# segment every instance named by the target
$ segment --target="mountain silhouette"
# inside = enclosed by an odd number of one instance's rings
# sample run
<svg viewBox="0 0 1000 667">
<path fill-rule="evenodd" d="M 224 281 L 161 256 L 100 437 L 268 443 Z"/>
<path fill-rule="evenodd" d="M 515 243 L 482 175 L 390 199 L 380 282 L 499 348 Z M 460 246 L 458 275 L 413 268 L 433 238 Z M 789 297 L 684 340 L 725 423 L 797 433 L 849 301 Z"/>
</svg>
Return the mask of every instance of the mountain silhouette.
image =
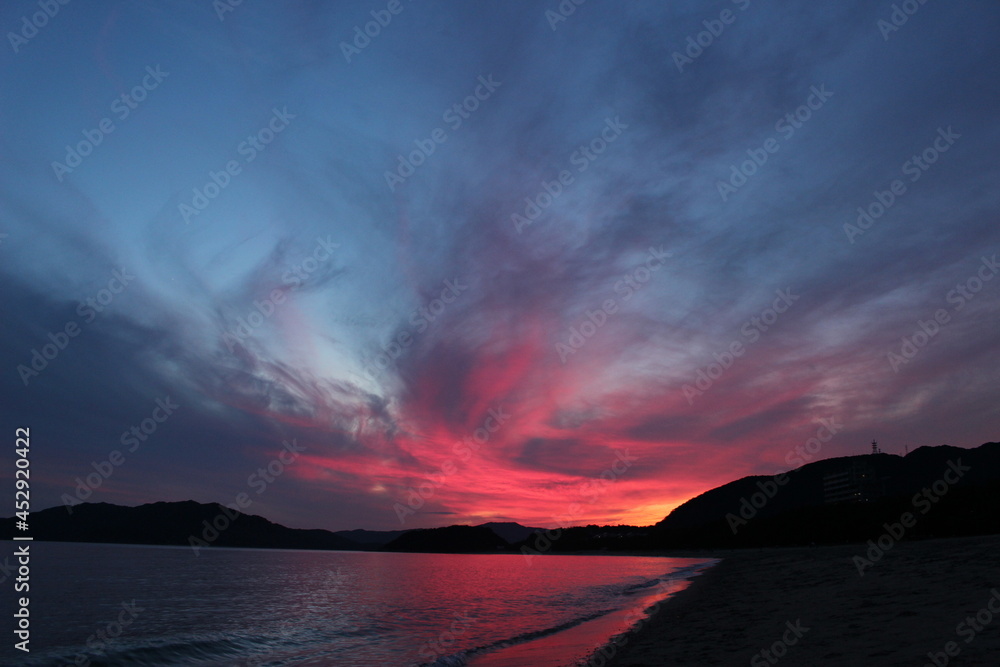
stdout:
<svg viewBox="0 0 1000 667">
<path fill-rule="evenodd" d="M 384 550 L 392 551 L 442 553 L 461 553 L 494 552 L 507 549 L 509 545 L 507 541 L 485 525 L 479 526 L 454 525 L 441 528 L 411 530 L 384 546 Z"/>
<path fill-rule="evenodd" d="M 336 531 L 334 534 L 349 540 L 357 544 L 374 548 L 383 546 L 393 540 L 409 531 L 408 530 L 376 531 L 359 529 Z"/>
<path fill-rule="evenodd" d="M 748 476 L 713 489 L 678 506 L 654 527 L 656 547 L 728 547 L 853 542 L 863 542 L 885 532 L 884 524 L 898 521 L 903 512 L 910 512 L 918 520 L 907 532 L 907 538 L 958 536 L 1000 532 L 1000 443 L 992 442 L 970 450 L 951 446 L 921 447 L 904 457 L 881 453 L 829 459 L 813 462 L 780 476 Z"/>
<path fill-rule="evenodd" d="M 81 503 L 70 508 L 72 512 L 61 506 L 31 513 L 29 517 L 30 535 L 36 540 L 193 546 L 201 548 L 216 547 L 273 548 L 339 550 L 362 549 L 360 545 L 326 530 L 293 529 L 272 522 L 260 516 L 237 513 L 217 503 L 203 504 L 192 501 L 177 502 L 158 502 L 131 508 L 107 503 Z M 15 535 L 14 518 L 2 519 L 6 535 Z"/>
<path fill-rule="evenodd" d="M 159 502 L 132 507 L 101 503 L 83 503 L 68 508 L 59 506 L 29 514 L 30 535 L 37 540 L 191 546 L 196 548 L 225 547 L 429 552 L 433 553 L 558 552 L 728 548 L 863 542 L 878 537 L 908 512 L 916 520 L 905 532 L 905 539 L 1000 533 L 1000 442 L 990 442 L 973 449 L 943 446 L 918 448 L 904 457 L 880 453 L 820 460 L 776 476 L 748 476 L 710 490 L 682 504 L 654 526 L 586 526 L 548 530 L 504 522 L 392 531 L 292 529 L 255 515 L 239 514 L 217 503 Z M 8 539 L 18 534 L 13 517 L 0 520 L 0 528 Z"/>
</svg>

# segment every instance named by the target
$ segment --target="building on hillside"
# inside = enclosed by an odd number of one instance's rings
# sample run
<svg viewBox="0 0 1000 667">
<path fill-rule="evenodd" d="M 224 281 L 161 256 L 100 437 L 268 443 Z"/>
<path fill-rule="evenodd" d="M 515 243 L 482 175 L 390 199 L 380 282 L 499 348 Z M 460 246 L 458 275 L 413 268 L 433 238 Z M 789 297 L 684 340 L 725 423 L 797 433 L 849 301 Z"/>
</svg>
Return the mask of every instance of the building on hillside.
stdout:
<svg viewBox="0 0 1000 667">
<path fill-rule="evenodd" d="M 861 457 L 857 457 L 845 463 L 845 467 L 841 470 L 824 475 L 823 483 L 824 503 L 829 504 L 844 502 L 869 502 L 883 495 L 881 487 L 874 468 L 870 462 Z"/>
</svg>

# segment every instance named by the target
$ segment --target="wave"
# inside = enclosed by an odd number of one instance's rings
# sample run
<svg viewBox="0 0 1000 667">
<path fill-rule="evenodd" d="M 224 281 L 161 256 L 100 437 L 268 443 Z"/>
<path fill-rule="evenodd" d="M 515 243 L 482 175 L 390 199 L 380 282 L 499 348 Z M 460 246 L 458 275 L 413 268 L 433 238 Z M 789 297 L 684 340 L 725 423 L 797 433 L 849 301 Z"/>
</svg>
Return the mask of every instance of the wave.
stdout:
<svg viewBox="0 0 1000 667">
<path fill-rule="evenodd" d="M 701 563 L 693 565 L 681 567 L 663 575 L 639 583 L 631 584 L 625 587 L 622 592 L 625 595 L 634 595 L 645 591 L 656 586 L 674 581 L 678 581 L 687 580 L 699 574 L 705 569 L 715 564 L 718 560 L 712 560 L 711 562 Z"/>
<path fill-rule="evenodd" d="M 446 656 L 442 656 L 431 662 L 415 663 L 414 667 L 453 667 L 467 664 L 467 658 L 525 643 L 561 632 L 586 622 L 616 611 L 616 609 L 606 609 L 575 618 L 555 626 L 519 634 L 512 637 L 499 640 L 470 649 L 463 650 Z"/>
<path fill-rule="evenodd" d="M 275 648 L 275 639 L 267 639 L 227 636 L 223 637 L 202 637 L 178 639 L 122 640 L 107 644 L 103 650 L 79 649 L 55 649 L 46 651 L 43 655 L 32 656 L 18 664 L 33 667 L 76 664 L 80 656 L 86 656 L 90 667 L 117 667 L 121 666 L 150 667 L 198 663 L 202 664 L 255 665 L 254 656 L 262 656 Z"/>
<path fill-rule="evenodd" d="M 432 662 L 414 663 L 412 667 L 461 667 L 467 664 L 469 659 L 476 656 L 522 644 L 559 633 L 584 623 L 621 610 L 624 605 L 618 605 L 611 608 L 603 609 L 577 617 L 563 623 L 542 629 L 528 632 L 472 648 L 464 649 L 451 654 L 440 656 Z M 710 561 L 678 568 L 662 575 L 644 581 L 623 586 L 617 593 L 622 596 L 636 596 L 667 583 L 687 580 L 718 562 L 714 559 Z"/>
</svg>

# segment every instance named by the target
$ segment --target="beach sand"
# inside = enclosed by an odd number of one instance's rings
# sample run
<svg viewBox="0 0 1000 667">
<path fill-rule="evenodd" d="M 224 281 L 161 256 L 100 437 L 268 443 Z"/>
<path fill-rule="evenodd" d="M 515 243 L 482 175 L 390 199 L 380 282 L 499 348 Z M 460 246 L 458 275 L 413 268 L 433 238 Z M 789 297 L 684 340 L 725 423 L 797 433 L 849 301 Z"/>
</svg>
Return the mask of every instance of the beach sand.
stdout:
<svg viewBox="0 0 1000 667">
<path fill-rule="evenodd" d="M 860 575 L 853 556 L 865 556 L 868 545 L 724 551 L 703 554 L 725 559 L 661 606 L 636 632 L 619 637 L 610 660 L 592 655 L 589 665 L 619 667 L 653 667 L 661 665 L 820 665 L 843 666 L 1000 665 L 1000 535 L 897 543 Z M 932 662 L 928 652 L 936 654 L 937 663 Z M 947 656 L 947 647 L 957 656 Z"/>
</svg>

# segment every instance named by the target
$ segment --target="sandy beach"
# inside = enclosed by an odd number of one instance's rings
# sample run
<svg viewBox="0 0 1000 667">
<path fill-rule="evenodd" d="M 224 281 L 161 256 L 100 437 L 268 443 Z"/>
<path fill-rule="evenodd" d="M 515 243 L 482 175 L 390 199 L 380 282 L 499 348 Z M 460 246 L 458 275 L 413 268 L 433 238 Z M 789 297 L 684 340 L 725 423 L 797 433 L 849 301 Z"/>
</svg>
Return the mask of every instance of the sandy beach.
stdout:
<svg viewBox="0 0 1000 667">
<path fill-rule="evenodd" d="M 662 604 L 637 632 L 618 638 L 610 659 L 592 656 L 590 666 L 645 667 L 664 665 L 824 665 L 854 667 L 861 665 L 1000 665 L 1000 536 L 897 543 L 860 575 L 855 556 L 866 558 L 867 545 L 754 550 L 711 553 L 725 560 L 698 578 L 686 589 Z"/>
</svg>

